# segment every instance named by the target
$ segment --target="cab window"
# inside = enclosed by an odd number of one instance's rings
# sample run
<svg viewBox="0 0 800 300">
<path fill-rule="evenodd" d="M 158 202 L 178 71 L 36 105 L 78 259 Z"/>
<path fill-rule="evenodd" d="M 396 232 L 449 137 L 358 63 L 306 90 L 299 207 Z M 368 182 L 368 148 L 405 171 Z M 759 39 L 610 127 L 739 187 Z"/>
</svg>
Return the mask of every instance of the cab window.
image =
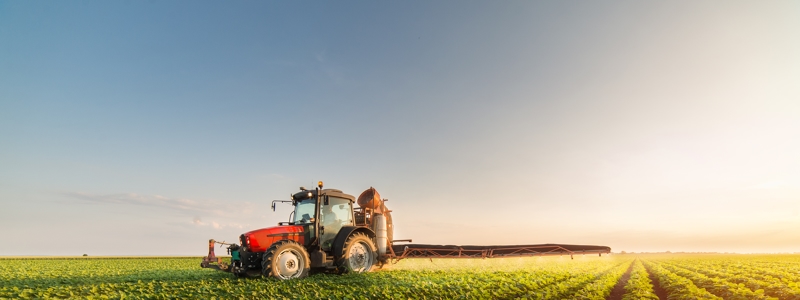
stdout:
<svg viewBox="0 0 800 300">
<path fill-rule="evenodd" d="M 328 205 L 322 205 L 320 212 L 321 223 L 320 224 L 324 229 L 323 233 L 321 236 L 321 245 L 324 250 L 329 250 L 331 247 L 334 239 L 343 226 L 353 226 L 352 211 L 352 202 L 347 199 L 336 197 L 329 197 Z"/>
</svg>

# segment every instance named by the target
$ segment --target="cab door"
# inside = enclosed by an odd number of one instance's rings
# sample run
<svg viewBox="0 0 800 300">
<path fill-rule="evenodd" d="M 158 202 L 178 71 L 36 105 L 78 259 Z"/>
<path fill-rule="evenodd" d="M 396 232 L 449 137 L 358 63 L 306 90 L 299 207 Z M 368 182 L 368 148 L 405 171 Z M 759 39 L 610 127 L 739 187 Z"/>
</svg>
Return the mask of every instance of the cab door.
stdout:
<svg viewBox="0 0 800 300">
<path fill-rule="evenodd" d="M 336 197 L 325 196 L 327 201 L 323 201 L 323 204 L 320 209 L 320 243 L 320 247 L 325 251 L 330 251 L 333 245 L 333 242 L 336 236 L 343 226 L 355 226 L 352 217 L 352 202 L 347 199 Z"/>
</svg>

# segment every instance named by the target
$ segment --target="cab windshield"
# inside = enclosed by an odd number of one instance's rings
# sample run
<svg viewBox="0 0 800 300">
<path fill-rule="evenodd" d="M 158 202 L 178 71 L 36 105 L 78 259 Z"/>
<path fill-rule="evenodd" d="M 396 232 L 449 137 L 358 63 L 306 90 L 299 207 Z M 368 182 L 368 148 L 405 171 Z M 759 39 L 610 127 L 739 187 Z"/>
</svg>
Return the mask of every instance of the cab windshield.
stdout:
<svg viewBox="0 0 800 300">
<path fill-rule="evenodd" d="M 297 202 L 294 213 L 292 222 L 295 224 L 306 224 L 313 223 L 315 212 L 316 200 L 313 198 Z"/>
</svg>

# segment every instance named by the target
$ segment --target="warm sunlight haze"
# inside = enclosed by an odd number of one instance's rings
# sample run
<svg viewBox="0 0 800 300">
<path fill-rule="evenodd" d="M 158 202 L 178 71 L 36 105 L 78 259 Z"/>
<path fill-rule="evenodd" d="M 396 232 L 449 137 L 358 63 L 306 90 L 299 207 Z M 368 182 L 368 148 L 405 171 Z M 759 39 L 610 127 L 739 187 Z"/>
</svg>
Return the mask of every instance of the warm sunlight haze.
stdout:
<svg viewBox="0 0 800 300">
<path fill-rule="evenodd" d="M 0 1 L 0 256 L 42 256 L 207 255 L 209 238 L 236 243 L 242 233 L 289 221 L 292 204 L 278 204 L 273 213 L 271 200 L 287 200 L 302 187 L 315 188 L 317 181 L 355 196 L 374 186 L 392 211 L 394 238 L 429 244 L 484 245 L 547 244 L 607 245 L 614 252 L 667 252 L 799 253 L 800 241 L 800 1 L 632 1 L 572 3 L 553 1 L 272 2 L 156 1 Z M 631 264 L 631 270 L 657 267 L 648 261 Z M 597 260 L 592 268 L 611 268 L 609 262 Z"/>
</svg>

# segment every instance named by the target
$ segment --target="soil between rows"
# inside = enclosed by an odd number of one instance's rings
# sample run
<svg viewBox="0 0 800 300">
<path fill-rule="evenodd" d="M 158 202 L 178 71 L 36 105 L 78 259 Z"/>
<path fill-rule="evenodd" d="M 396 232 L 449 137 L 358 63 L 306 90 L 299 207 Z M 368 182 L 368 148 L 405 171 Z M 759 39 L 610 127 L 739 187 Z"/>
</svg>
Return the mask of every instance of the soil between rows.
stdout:
<svg viewBox="0 0 800 300">
<path fill-rule="evenodd" d="M 669 294 L 660 284 L 660 282 L 658 278 L 654 274 L 650 268 L 646 265 L 645 264 L 645 268 L 653 285 L 656 296 L 661 300 L 667 300 L 668 298 L 668 294 Z"/>
<path fill-rule="evenodd" d="M 630 263 L 630 265 L 626 272 L 618 281 L 607 298 L 607 300 L 622 300 L 623 296 L 625 293 L 624 287 L 627 283 L 631 275 L 632 269 L 635 261 Z"/>
</svg>

